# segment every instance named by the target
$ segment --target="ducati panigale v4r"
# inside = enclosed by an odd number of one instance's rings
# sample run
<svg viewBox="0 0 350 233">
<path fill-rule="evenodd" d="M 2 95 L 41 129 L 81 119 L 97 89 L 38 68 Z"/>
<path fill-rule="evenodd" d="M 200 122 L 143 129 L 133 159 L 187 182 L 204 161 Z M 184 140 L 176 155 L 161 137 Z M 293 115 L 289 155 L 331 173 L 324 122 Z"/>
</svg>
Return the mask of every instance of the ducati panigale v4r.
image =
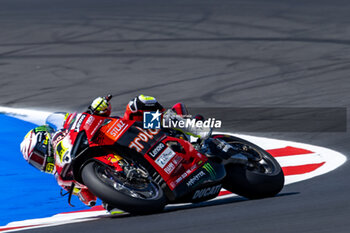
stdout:
<svg viewBox="0 0 350 233">
<path fill-rule="evenodd" d="M 170 203 L 199 202 L 215 198 L 222 188 L 248 198 L 261 198 L 275 196 L 284 186 L 284 177 L 281 167 L 269 153 L 257 146 L 243 139 L 223 134 L 214 134 L 209 138 L 203 141 L 194 143 L 189 142 L 181 132 L 170 129 L 143 129 L 141 122 L 132 121 L 119 118 L 104 117 L 85 113 L 73 113 L 68 116 L 64 123 L 63 138 L 55 147 L 55 162 L 56 170 L 61 177 L 72 184 L 70 191 L 76 188 L 86 188 L 108 205 L 133 214 L 144 214 L 161 211 L 165 205 Z"/>
</svg>

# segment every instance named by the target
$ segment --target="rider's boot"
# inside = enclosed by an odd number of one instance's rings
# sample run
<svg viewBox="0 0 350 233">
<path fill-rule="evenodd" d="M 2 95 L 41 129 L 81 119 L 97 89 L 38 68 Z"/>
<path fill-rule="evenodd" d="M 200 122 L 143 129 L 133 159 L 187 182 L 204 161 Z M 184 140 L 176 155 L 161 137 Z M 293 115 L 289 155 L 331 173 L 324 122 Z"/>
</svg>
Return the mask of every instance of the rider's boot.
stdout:
<svg viewBox="0 0 350 233">
<path fill-rule="evenodd" d="M 107 203 L 103 202 L 102 204 L 103 208 L 107 210 L 111 215 L 114 215 L 123 213 L 125 212 L 121 210 L 112 206 Z"/>
</svg>

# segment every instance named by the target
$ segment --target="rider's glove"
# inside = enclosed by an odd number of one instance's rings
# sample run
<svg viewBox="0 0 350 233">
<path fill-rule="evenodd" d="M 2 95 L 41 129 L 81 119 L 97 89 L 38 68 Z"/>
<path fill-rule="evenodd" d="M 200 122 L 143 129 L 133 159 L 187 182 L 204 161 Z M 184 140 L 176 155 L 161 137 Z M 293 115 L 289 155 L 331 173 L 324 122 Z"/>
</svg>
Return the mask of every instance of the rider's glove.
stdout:
<svg viewBox="0 0 350 233">
<path fill-rule="evenodd" d="M 90 106 L 90 109 L 96 114 L 102 115 L 108 113 L 106 112 L 110 111 L 110 105 L 106 98 L 101 97 L 97 97 L 92 103 Z"/>
</svg>

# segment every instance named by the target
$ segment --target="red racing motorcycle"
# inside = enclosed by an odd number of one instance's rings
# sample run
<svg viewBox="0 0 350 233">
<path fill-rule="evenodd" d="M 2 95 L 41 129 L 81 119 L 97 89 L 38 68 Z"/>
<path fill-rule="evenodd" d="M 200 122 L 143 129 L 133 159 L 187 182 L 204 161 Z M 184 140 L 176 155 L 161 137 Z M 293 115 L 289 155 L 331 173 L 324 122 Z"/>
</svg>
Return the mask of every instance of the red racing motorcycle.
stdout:
<svg viewBox="0 0 350 233">
<path fill-rule="evenodd" d="M 277 161 L 267 152 L 261 148 L 245 140 L 232 136 L 220 134 L 214 134 L 204 141 L 192 143 L 180 132 L 172 129 L 143 129 L 141 122 L 126 120 L 121 118 L 105 117 L 84 113 L 73 113 L 68 116 L 64 123 L 64 129 L 61 136 L 65 137 L 55 147 L 55 162 L 56 170 L 61 177 L 72 184 L 71 189 L 86 187 L 96 196 L 109 205 L 133 214 L 143 214 L 162 211 L 166 204 L 172 203 L 199 202 L 215 198 L 223 188 L 242 196 L 253 199 L 274 196 L 280 192 L 284 184 L 284 176 L 281 168 Z"/>
</svg>

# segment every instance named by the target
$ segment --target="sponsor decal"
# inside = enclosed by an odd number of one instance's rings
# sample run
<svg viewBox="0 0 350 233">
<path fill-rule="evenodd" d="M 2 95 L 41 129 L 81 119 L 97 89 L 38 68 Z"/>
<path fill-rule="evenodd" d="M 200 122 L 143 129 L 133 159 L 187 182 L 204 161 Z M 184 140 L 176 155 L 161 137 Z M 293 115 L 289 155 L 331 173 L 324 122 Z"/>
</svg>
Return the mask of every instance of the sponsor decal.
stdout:
<svg viewBox="0 0 350 233">
<path fill-rule="evenodd" d="M 186 171 L 187 174 L 189 175 L 196 170 L 198 166 L 195 164 L 191 167 L 191 168 Z"/>
<path fill-rule="evenodd" d="M 221 190 L 222 186 L 220 183 L 219 185 L 211 187 L 201 189 L 196 191 L 192 198 L 193 199 L 198 199 L 209 196 L 217 194 L 219 194 L 220 190 Z"/>
<path fill-rule="evenodd" d="M 183 158 L 180 156 L 175 156 L 172 162 L 176 165 L 178 165 L 181 161 Z"/>
<path fill-rule="evenodd" d="M 55 134 L 54 135 L 52 140 L 52 144 L 51 142 L 53 148 L 55 148 L 60 141 L 66 136 L 66 133 L 64 132 L 59 132 Z"/>
<path fill-rule="evenodd" d="M 179 184 L 180 182 L 188 176 L 188 173 L 187 172 L 183 173 L 176 181 L 175 179 L 175 185 Z"/>
<path fill-rule="evenodd" d="M 181 175 L 175 182 L 176 185 L 180 183 L 182 181 L 183 177 Z M 185 174 L 184 172 L 185 176 L 187 176 L 186 172 Z"/>
<path fill-rule="evenodd" d="M 161 125 L 161 114 L 158 109 L 156 112 L 144 112 L 143 115 L 143 128 L 146 129 L 160 129 Z"/>
<path fill-rule="evenodd" d="M 67 154 L 68 150 L 68 148 L 66 148 L 63 144 L 63 140 L 61 141 L 57 144 L 56 150 L 56 154 L 59 156 L 61 164 L 63 161 L 63 157 Z"/>
<path fill-rule="evenodd" d="M 206 175 L 204 171 L 201 171 L 193 177 L 186 183 L 188 187 L 190 187 L 197 182 L 203 177 Z"/>
<path fill-rule="evenodd" d="M 179 184 L 179 183 L 194 171 L 196 170 L 198 166 L 195 163 L 192 167 L 182 174 L 179 178 L 175 180 L 175 185 Z M 175 158 L 173 161 L 173 163 L 175 159 L 176 160 Z M 178 155 L 177 157 L 179 157 Z M 180 158 L 181 160 L 181 157 Z"/>
<path fill-rule="evenodd" d="M 173 189 L 174 189 L 176 185 L 175 182 L 171 182 L 170 184 L 170 188 Z"/>
<path fill-rule="evenodd" d="M 154 135 L 156 135 L 161 131 L 158 129 L 148 129 L 146 130 L 139 127 L 135 127 L 140 130 L 140 132 L 134 140 L 130 143 L 128 147 L 131 149 L 135 149 L 137 152 L 141 152 L 144 148 L 144 145 L 141 144 L 141 141 L 146 142 L 149 140 L 154 138 Z"/>
<path fill-rule="evenodd" d="M 55 167 L 54 163 L 49 163 L 46 165 L 45 172 L 48 173 L 53 173 L 55 168 Z"/>
<path fill-rule="evenodd" d="M 215 179 L 216 175 L 216 173 L 212 166 L 208 163 L 207 163 L 203 165 L 203 167 L 210 175 L 212 179 Z"/>
<path fill-rule="evenodd" d="M 44 125 L 45 126 L 39 126 L 35 128 L 34 127 L 34 131 L 35 133 L 40 132 L 45 132 L 49 131 L 49 130 L 48 126 Z"/>
<path fill-rule="evenodd" d="M 90 115 L 86 122 L 86 124 L 89 128 L 91 126 L 94 121 L 95 118 L 91 115 Z"/>
<path fill-rule="evenodd" d="M 159 143 L 156 147 L 149 152 L 149 155 L 154 158 L 156 158 L 160 153 L 166 146 L 162 143 Z"/>
<path fill-rule="evenodd" d="M 113 137 L 116 139 L 128 126 L 128 124 L 126 124 L 121 120 L 117 120 L 107 132 L 108 133 Z"/>
<path fill-rule="evenodd" d="M 169 148 L 166 148 L 160 155 L 156 160 L 156 164 L 162 168 L 164 168 L 164 166 L 177 154 L 174 151 Z"/>
<path fill-rule="evenodd" d="M 81 115 L 79 119 L 76 123 L 74 129 L 74 131 L 79 132 L 80 128 L 82 123 L 86 117 L 86 115 L 82 114 L 84 115 Z"/>
<path fill-rule="evenodd" d="M 45 137 L 43 144 L 46 145 L 48 145 L 49 137 Z"/>
<path fill-rule="evenodd" d="M 166 167 L 164 170 L 167 174 L 169 174 L 174 171 L 175 167 L 175 166 L 171 161 Z"/>
<path fill-rule="evenodd" d="M 67 136 L 68 137 L 64 137 L 61 141 L 56 144 L 58 145 L 54 147 L 55 149 L 55 158 L 56 164 L 68 163 L 71 159 L 70 155 L 70 151 L 72 147 L 72 145 L 69 137 Z"/>
<path fill-rule="evenodd" d="M 101 124 L 103 121 L 104 120 L 100 120 L 92 131 L 91 134 L 92 135 L 94 135 L 98 128 L 99 129 L 101 125 Z"/>
</svg>

